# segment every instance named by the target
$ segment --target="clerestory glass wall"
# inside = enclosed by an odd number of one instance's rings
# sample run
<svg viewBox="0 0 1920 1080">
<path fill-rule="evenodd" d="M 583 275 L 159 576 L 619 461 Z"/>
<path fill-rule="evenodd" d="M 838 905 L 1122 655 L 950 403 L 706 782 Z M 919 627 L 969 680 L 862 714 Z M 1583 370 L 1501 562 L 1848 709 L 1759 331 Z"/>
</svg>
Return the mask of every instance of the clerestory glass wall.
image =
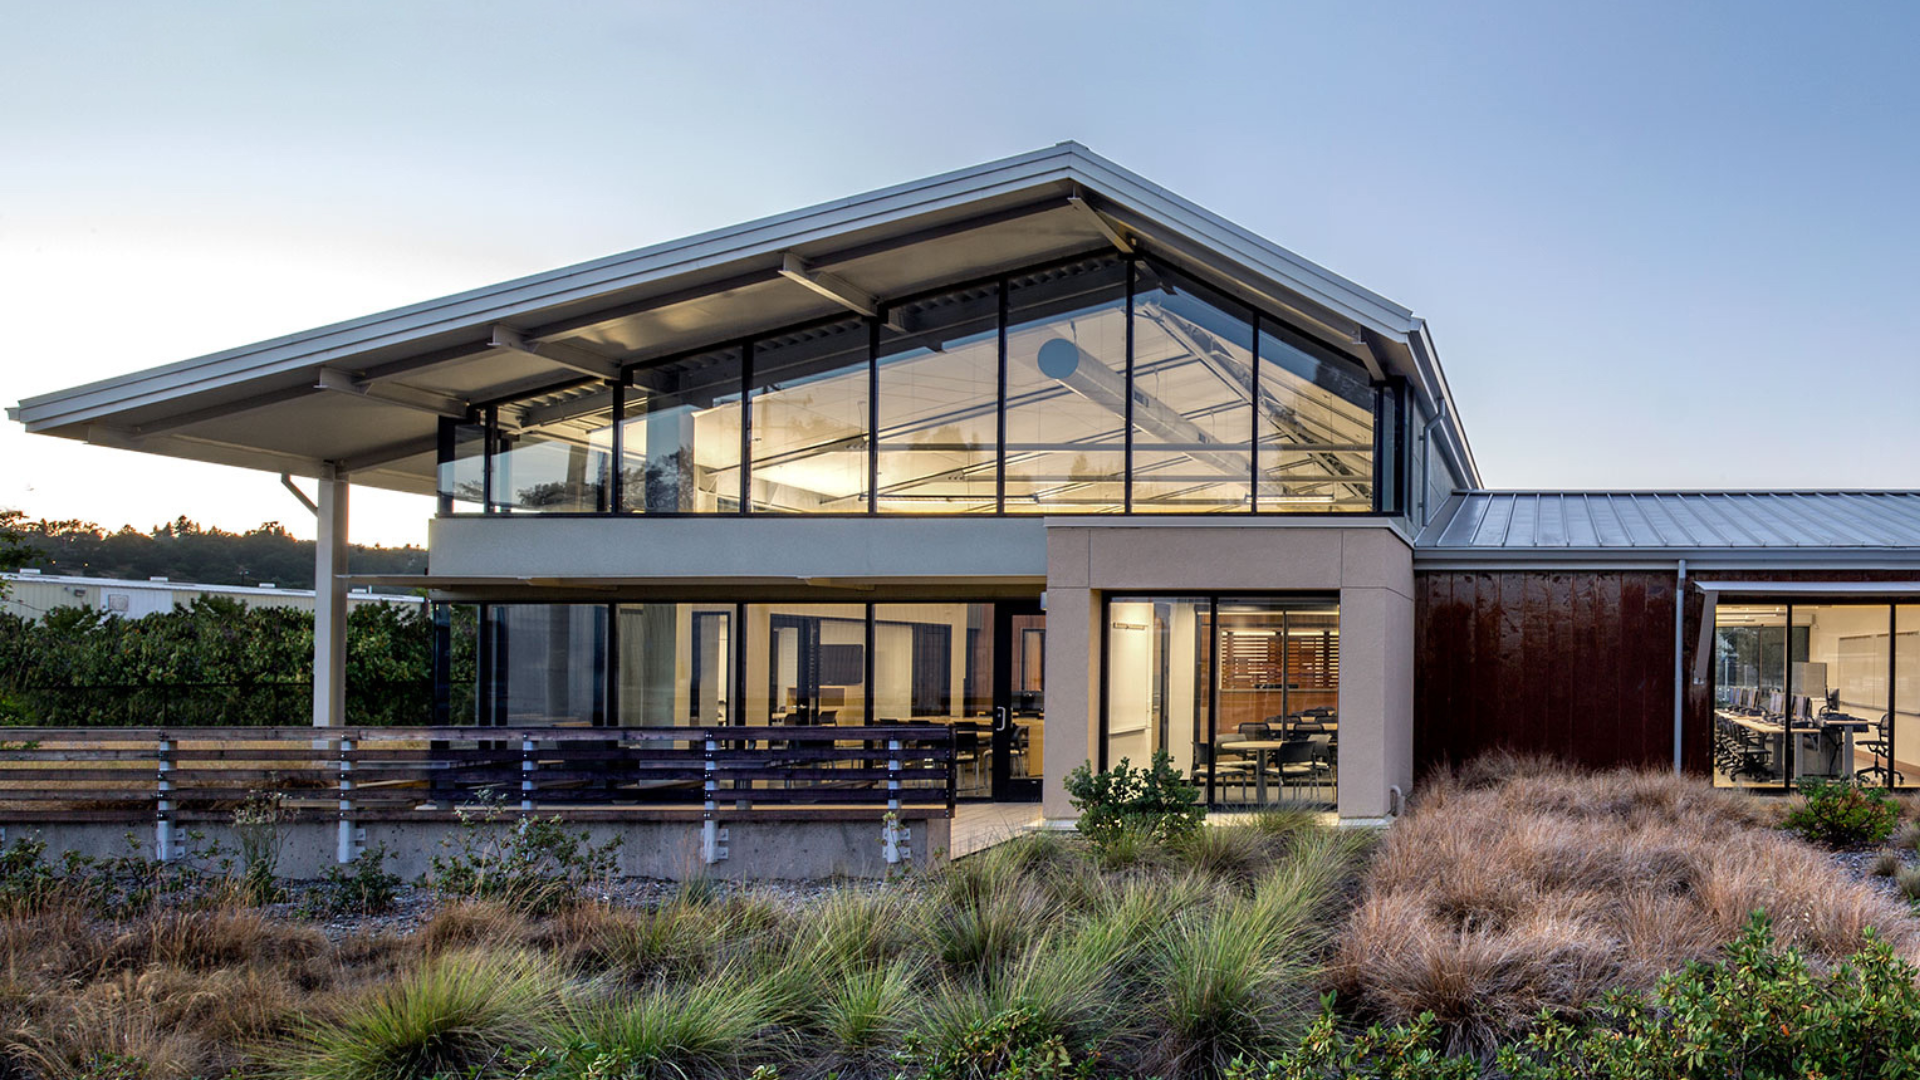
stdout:
<svg viewBox="0 0 1920 1080">
<path fill-rule="evenodd" d="M 1401 513 L 1406 396 L 1401 382 L 1375 383 L 1354 359 L 1154 259 L 1098 255 L 891 303 L 875 318 L 831 318 L 716 348 L 634 365 L 619 386 L 588 381 L 488 407 L 478 424 L 447 421 L 441 444 L 441 513 L 800 514 Z"/>
</svg>

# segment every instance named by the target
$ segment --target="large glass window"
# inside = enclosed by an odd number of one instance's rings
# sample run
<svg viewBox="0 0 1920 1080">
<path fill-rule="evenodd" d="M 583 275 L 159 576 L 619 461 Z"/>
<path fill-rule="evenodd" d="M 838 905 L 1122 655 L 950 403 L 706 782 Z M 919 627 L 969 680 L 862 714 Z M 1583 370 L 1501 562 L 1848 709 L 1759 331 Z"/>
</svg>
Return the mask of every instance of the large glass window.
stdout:
<svg viewBox="0 0 1920 1080">
<path fill-rule="evenodd" d="M 1139 765 L 1163 749 L 1219 805 L 1263 805 L 1299 801 L 1326 804 L 1337 802 L 1339 619 L 1337 603 L 1293 598 L 1115 596 L 1108 600 L 1105 655 L 1106 705 L 1103 724 L 1104 758 L 1109 767 L 1125 757 Z"/>
<path fill-rule="evenodd" d="M 756 342 L 752 357 L 753 381 L 749 391 L 752 507 L 754 512 L 855 513 L 866 511 L 869 403 L 869 326 L 862 320 L 846 320 L 823 327 Z"/>
<path fill-rule="evenodd" d="M 1724 786 L 1779 786 L 1785 777 L 1787 748 L 1782 720 L 1786 705 L 1787 661 L 1787 611 L 1785 605 L 1721 604 L 1715 607 L 1715 750 L 1716 782 Z"/>
<path fill-rule="evenodd" d="M 1075 265 L 1014 279 L 1008 286 L 1005 510 L 1009 513 L 1109 513 L 1123 510 L 1126 397 L 1126 264 L 1114 261 Z"/>
<path fill-rule="evenodd" d="M 503 423 L 491 461 L 493 501 L 497 512 L 595 513 L 610 510 L 613 395 L 607 387 L 581 387 L 532 399 L 517 406 L 519 426 L 511 429 Z"/>
<path fill-rule="evenodd" d="M 956 731 L 956 776 L 960 796 L 986 795 L 990 790 L 992 767 L 991 727 L 993 712 L 993 606 L 988 604 L 926 602 L 874 605 L 873 705 L 876 724 L 925 721 L 953 726 Z"/>
<path fill-rule="evenodd" d="M 1256 507 L 1262 511 L 1371 511 L 1373 507 L 1373 438 L 1375 393 L 1364 372 L 1349 363 L 1325 356 L 1323 349 L 1265 319 L 1260 332 L 1260 396 L 1257 422 L 1259 479 Z"/>
<path fill-rule="evenodd" d="M 624 406 L 621 478 L 624 511 L 637 513 L 730 513 L 739 509 L 742 374 L 740 349 L 732 348 L 703 353 L 636 370 L 631 376 Z"/>
<path fill-rule="evenodd" d="M 746 606 L 745 703 L 744 722 L 749 725 L 861 725 L 866 720 L 866 608 L 860 604 L 755 604 Z"/>
<path fill-rule="evenodd" d="M 490 624 L 482 646 L 490 650 L 490 675 L 493 681 L 493 724 L 561 725 L 593 726 L 603 723 L 606 715 L 606 607 L 599 605 L 542 604 L 512 604 L 487 607 Z"/>
<path fill-rule="evenodd" d="M 998 481 L 998 288 L 991 286 L 905 305 L 891 314 L 902 329 L 882 327 L 878 356 L 879 416 L 876 501 L 880 512 L 923 513 L 993 512 L 996 508 Z"/>
<path fill-rule="evenodd" d="M 1894 782 L 1896 786 L 1920 787 L 1920 605 L 1902 604 L 1895 608 L 1895 642 L 1888 708 L 1894 719 Z"/>
<path fill-rule="evenodd" d="M 1251 454 L 1254 384 L 1254 333 L 1251 312 L 1190 281 L 1143 263 L 1139 267 L 1134 300 L 1134 422 L 1131 508 L 1136 512 L 1197 512 L 1251 509 Z"/>
<path fill-rule="evenodd" d="M 484 425 L 443 421 L 437 483 L 442 513 L 471 513 L 483 511 L 484 502 L 486 429 Z"/>
<path fill-rule="evenodd" d="M 618 716 L 619 726 L 712 726 L 733 723 L 734 604 L 650 603 L 619 605 L 616 609 Z"/>
</svg>

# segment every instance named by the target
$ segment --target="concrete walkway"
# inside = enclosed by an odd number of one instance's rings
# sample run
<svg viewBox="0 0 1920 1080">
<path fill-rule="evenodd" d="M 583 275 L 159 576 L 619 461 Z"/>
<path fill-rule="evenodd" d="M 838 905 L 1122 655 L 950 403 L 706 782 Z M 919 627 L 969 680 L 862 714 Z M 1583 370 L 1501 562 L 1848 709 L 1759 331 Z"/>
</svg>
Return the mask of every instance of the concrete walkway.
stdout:
<svg viewBox="0 0 1920 1080">
<path fill-rule="evenodd" d="M 1005 841 L 1038 826 L 1041 821 L 1041 806 L 1037 803 L 963 803 L 957 806 L 951 829 L 951 858 L 960 858 Z"/>
</svg>

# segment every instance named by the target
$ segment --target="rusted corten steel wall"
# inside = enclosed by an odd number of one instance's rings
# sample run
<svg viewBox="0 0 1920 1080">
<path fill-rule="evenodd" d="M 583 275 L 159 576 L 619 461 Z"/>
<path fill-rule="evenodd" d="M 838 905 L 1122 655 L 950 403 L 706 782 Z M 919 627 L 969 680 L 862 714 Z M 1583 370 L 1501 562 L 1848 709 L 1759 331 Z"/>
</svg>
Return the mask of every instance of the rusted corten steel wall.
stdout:
<svg viewBox="0 0 1920 1080">
<path fill-rule="evenodd" d="M 1596 767 L 1627 765 L 1671 766 L 1673 747 L 1674 594 L 1679 582 L 1674 570 L 1416 570 L 1415 756 L 1419 772 L 1498 748 L 1545 754 Z M 1696 661 L 1704 596 L 1690 584 L 1685 599 L 1683 626 L 1683 766 L 1703 775 L 1710 768 L 1711 674 Z M 1721 580 L 1762 581 L 1900 582 L 1920 580 L 1914 572 L 1870 570 L 1726 571 L 1697 571 L 1690 576 Z M 1747 592 L 1721 594 L 1721 602 L 1767 598 L 1763 587 Z M 1870 596 L 1849 596 L 1848 602 L 1874 602 Z M 1815 597 L 1797 597 L 1796 603 L 1821 603 Z"/>
<path fill-rule="evenodd" d="M 1437 571 L 1416 573 L 1416 768 L 1422 771 L 1446 762 L 1457 763 L 1496 747 L 1545 754 L 1596 766 L 1672 763 L 1674 574 L 1645 571 L 1554 571 Z"/>
</svg>

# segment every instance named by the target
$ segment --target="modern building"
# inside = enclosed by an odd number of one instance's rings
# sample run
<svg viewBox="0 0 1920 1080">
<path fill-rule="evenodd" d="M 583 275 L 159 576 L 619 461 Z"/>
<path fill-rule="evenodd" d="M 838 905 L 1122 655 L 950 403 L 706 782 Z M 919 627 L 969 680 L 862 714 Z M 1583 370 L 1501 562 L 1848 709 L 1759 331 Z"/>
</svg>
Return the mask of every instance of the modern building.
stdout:
<svg viewBox="0 0 1920 1080">
<path fill-rule="evenodd" d="M 1069 142 L 1050 149 L 21 402 L 11 413 L 33 433 L 319 479 L 319 581 L 332 583 L 316 637 L 316 724 L 340 723 L 341 604 L 352 585 L 425 586 L 437 603 L 481 609 L 476 724 L 849 726 L 915 721 L 959 727 L 963 795 L 1043 801 L 1049 818 L 1071 817 L 1062 779 L 1075 767 L 1167 753 L 1223 806 L 1309 798 L 1358 820 L 1394 813 L 1423 767 L 1499 745 L 1602 763 L 1667 764 L 1758 787 L 1920 758 L 1920 606 L 1920 494 L 1487 492 L 1424 319 Z M 348 482 L 438 495 L 428 576 L 356 578 L 345 565 Z"/>
<path fill-rule="evenodd" d="M 33 568 L 17 572 L 0 573 L 0 612 L 36 621 L 54 609 L 78 607 L 96 610 L 110 616 L 140 618 L 150 614 L 169 612 L 203 597 L 234 600 L 250 607 L 290 608 L 313 611 L 316 591 L 307 589 L 283 589 L 273 585 L 239 586 L 171 581 L 164 577 L 136 580 L 44 573 Z M 350 607 L 371 603 L 420 603 L 414 597 L 376 594 L 364 586 L 350 590 L 346 600 Z"/>
</svg>

